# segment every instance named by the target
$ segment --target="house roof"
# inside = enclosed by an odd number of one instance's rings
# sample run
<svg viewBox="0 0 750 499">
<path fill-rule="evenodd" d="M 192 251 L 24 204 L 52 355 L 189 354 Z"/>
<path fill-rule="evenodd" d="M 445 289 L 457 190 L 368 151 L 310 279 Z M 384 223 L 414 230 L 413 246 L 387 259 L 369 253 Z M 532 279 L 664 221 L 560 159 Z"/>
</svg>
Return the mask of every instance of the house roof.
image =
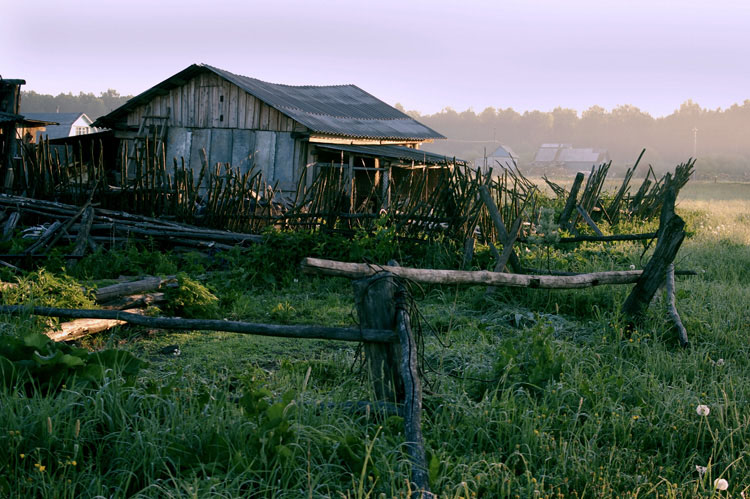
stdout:
<svg viewBox="0 0 750 499">
<path fill-rule="evenodd" d="M 130 110 L 150 100 L 164 91 L 182 85 L 187 80 L 203 72 L 213 73 L 235 85 L 303 125 L 315 133 L 357 138 L 389 140 L 413 140 L 444 139 L 445 137 L 354 85 L 314 86 L 295 86 L 271 83 L 240 75 L 205 64 L 194 64 L 130 100 L 119 108 L 97 120 L 93 125 L 111 127 L 127 115 Z"/>
<path fill-rule="evenodd" d="M 42 121 L 57 122 L 53 125 L 47 126 L 45 130 L 39 133 L 39 135 L 50 139 L 55 139 L 69 136 L 73 123 L 83 117 L 87 125 L 92 122 L 85 113 L 78 112 L 76 113 L 24 113 L 24 116 L 28 118 Z"/>
<path fill-rule="evenodd" d="M 86 116 L 83 112 L 71 113 L 30 113 L 24 112 L 23 114 L 26 118 L 44 121 L 54 122 L 62 126 L 70 126 L 82 116 Z"/>
<path fill-rule="evenodd" d="M 449 158 L 443 155 L 428 152 L 403 146 L 391 145 L 349 145 L 327 144 L 316 144 L 316 148 L 337 151 L 342 151 L 362 155 L 383 158 L 389 158 L 403 161 L 429 165 L 447 165 L 452 164 L 464 166 L 468 163 L 464 160 L 455 158 Z"/>
<path fill-rule="evenodd" d="M 489 155 L 488 154 L 488 158 L 498 158 L 513 159 L 518 157 L 514 152 L 509 146 L 501 145 L 494 152 Z"/>
<path fill-rule="evenodd" d="M 0 112 L 0 123 L 14 122 L 23 127 L 30 128 L 40 127 L 45 126 L 52 125 L 56 125 L 57 123 L 53 121 L 40 120 L 28 118 L 27 116 L 18 114 L 4 112 Z"/>
</svg>

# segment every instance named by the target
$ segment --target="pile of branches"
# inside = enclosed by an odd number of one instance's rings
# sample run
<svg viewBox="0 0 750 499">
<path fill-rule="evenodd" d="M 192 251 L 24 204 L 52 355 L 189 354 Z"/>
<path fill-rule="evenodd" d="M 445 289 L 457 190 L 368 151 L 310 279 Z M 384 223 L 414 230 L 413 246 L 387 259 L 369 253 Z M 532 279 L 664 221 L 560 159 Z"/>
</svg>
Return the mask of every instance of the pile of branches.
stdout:
<svg viewBox="0 0 750 499">
<path fill-rule="evenodd" d="M 94 249 L 99 245 L 114 246 L 133 238 L 146 239 L 171 247 L 179 246 L 194 249 L 228 249 L 236 245 L 245 245 L 262 241 L 262 236 L 205 228 L 154 218 L 98 208 L 92 204 L 91 195 L 86 203 L 80 207 L 57 202 L 0 194 L 0 223 L 3 227 L 2 238 L 6 240 L 12 237 L 15 227 L 22 222 L 28 226 L 36 226 L 37 230 L 27 233 L 37 240 L 20 254 L 3 255 L 4 259 L 31 257 L 44 255 L 59 242 L 76 242 L 74 250 L 68 257 L 74 259 L 82 256 L 88 247 Z"/>
</svg>

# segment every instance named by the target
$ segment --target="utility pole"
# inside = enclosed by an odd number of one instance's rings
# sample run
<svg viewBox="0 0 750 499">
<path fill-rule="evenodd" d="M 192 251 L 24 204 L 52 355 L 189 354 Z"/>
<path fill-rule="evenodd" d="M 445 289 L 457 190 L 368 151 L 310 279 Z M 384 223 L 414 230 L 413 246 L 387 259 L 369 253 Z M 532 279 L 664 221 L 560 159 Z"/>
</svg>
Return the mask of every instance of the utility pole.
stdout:
<svg viewBox="0 0 750 499">
<path fill-rule="evenodd" d="M 693 155 L 694 160 L 697 156 L 697 136 L 698 130 L 695 126 L 692 130 L 694 135 L 693 154 Z"/>
</svg>

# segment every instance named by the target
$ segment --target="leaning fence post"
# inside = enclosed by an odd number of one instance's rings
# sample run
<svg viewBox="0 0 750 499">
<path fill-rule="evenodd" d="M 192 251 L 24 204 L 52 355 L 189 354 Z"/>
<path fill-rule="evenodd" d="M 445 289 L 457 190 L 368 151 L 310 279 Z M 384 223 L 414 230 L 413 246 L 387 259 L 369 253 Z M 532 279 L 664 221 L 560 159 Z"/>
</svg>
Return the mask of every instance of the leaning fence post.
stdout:
<svg viewBox="0 0 750 499">
<path fill-rule="evenodd" d="M 396 310 L 394 297 L 396 289 L 392 273 L 382 272 L 369 277 L 352 281 L 360 327 L 364 329 L 394 329 L 396 324 Z M 401 398 L 403 387 L 398 369 L 399 361 L 399 344 L 382 344 L 364 342 L 364 349 L 365 360 L 374 388 L 377 400 L 394 401 Z"/>
<path fill-rule="evenodd" d="M 644 269 L 636 284 L 627 298 L 622 308 L 623 313 L 632 322 L 642 315 L 648 306 L 657 290 L 664 282 L 668 266 L 673 262 L 685 236 L 685 223 L 682 218 L 674 213 L 676 193 L 674 186 L 670 186 L 665 195 L 660 220 L 660 226 L 657 232 L 658 241 L 653 255 Z"/>
<path fill-rule="evenodd" d="M 577 196 L 584 178 L 584 174 L 581 172 L 577 172 L 574 182 L 567 200 L 558 222 L 559 226 L 564 229 L 569 230 L 573 228 L 569 224 L 569 219 L 577 203 Z"/>
</svg>

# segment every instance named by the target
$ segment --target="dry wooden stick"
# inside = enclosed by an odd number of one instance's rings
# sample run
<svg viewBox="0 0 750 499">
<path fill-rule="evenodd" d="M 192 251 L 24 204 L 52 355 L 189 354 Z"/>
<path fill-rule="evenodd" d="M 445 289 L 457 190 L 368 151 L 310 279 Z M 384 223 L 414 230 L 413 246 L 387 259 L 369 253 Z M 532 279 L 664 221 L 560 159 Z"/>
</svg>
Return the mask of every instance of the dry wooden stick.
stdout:
<svg viewBox="0 0 750 499">
<path fill-rule="evenodd" d="M 674 280 L 675 274 L 674 264 L 670 263 L 667 268 L 666 279 L 667 306 L 668 312 L 674 324 L 674 328 L 677 332 L 680 345 L 684 348 L 688 347 L 689 343 L 686 330 L 683 324 L 676 308 L 675 289 L 675 284 Z"/>
<path fill-rule="evenodd" d="M 396 302 L 397 328 L 401 350 L 400 363 L 400 371 L 403 382 L 405 394 L 404 405 L 404 430 L 406 441 L 406 447 L 411 463 L 411 477 L 416 489 L 412 496 L 416 498 L 433 497 L 430 492 L 429 477 L 424 441 L 421 428 L 422 392 L 418 369 L 418 355 L 417 346 L 412 333 L 405 289 L 399 284 L 395 297 Z"/>
</svg>

